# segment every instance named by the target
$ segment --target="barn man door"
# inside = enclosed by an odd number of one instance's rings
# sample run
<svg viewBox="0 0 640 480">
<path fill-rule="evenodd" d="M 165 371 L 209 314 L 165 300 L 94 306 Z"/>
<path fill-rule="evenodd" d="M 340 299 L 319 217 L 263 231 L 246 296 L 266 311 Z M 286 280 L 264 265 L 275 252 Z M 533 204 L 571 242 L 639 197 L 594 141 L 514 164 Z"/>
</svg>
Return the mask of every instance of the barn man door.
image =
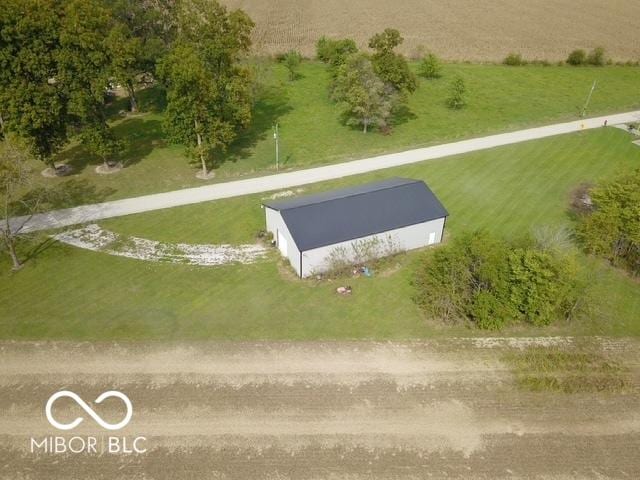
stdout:
<svg viewBox="0 0 640 480">
<path fill-rule="evenodd" d="M 430 232 L 429 234 L 428 245 L 432 245 L 436 243 L 436 233 L 434 232 Z"/>
<path fill-rule="evenodd" d="M 288 255 L 288 245 L 286 237 L 278 230 L 277 240 L 277 244 L 280 251 L 283 256 L 287 257 Z"/>
</svg>

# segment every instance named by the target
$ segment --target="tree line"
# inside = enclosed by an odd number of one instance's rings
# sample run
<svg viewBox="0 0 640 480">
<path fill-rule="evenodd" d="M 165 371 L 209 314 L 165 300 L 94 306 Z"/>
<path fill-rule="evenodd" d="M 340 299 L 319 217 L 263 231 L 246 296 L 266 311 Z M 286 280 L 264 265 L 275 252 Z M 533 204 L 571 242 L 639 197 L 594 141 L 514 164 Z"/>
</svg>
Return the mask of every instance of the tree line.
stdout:
<svg viewBox="0 0 640 480">
<path fill-rule="evenodd" d="M 508 242 L 485 231 L 462 234 L 446 245 L 428 252 L 419 263 L 413 282 L 415 288 L 414 299 L 428 316 L 452 324 L 467 323 L 481 329 L 499 330 L 505 326 L 521 322 L 539 326 L 548 325 L 559 319 L 570 319 L 579 311 L 584 298 L 584 285 L 581 280 L 580 268 L 574 253 L 564 245 L 533 238 L 523 238 Z"/>
<path fill-rule="evenodd" d="M 107 165 L 123 147 L 108 125 L 106 96 L 116 83 L 126 89 L 132 113 L 138 110 L 137 85 L 159 81 L 166 90 L 168 103 L 164 126 L 169 137 L 186 145 L 192 157 L 200 162 L 205 177 L 215 149 L 224 150 L 234 138 L 238 130 L 248 124 L 251 114 L 250 71 L 241 64 L 242 56 L 248 52 L 253 21 L 241 10 L 231 11 L 211 0 L 6 0 L 0 12 L 0 132 L 4 136 L 12 133 L 24 141 L 31 154 L 53 168 L 55 155 L 75 136 Z"/>
<path fill-rule="evenodd" d="M 605 259 L 614 267 L 623 268 L 635 277 L 640 275 L 640 168 L 591 187 L 580 188 L 572 206 L 575 222 L 573 231 L 540 229 L 533 236 L 506 241 L 483 231 L 462 234 L 447 244 L 426 253 L 418 263 L 413 281 L 415 302 L 423 309 L 427 316 L 450 323 L 466 323 L 482 329 L 498 329 L 518 323 L 528 323 L 536 326 L 549 325 L 555 321 L 571 319 L 589 312 L 591 300 L 588 287 L 592 280 L 579 261 L 576 250 Z"/>
<path fill-rule="evenodd" d="M 331 77 L 330 92 L 331 98 L 342 106 L 342 116 L 345 124 L 349 125 L 360 126 L 365 134 L 373 127 L 388 133 L 393 115 L 406 105 L 408 97 L 418 89 L 417 75 L 411 70 L 406 57 L 395 50 L 404 40 L 399 31 L 388 27 L 383 32 L 373 35 L 367 45 L 374 53 L 369 54 L 358 49 L 354 39 L 330 39 L 324 36 L 320 38 L 316 45 L 317 58 L 328 65 Z M 439 59 L 432 53 L 428 53 L 423 59 L 419 68 L 419 74 L 427 79 L 437 79 L 441 77 L 442 68 Z M 453 109 L 462 108 L 466 103 L 465 97 L 466 89 L 464 82 L 461 78 L 455 78 L 451 86 L 451 94 L 446 103 Z"/>
</svg>

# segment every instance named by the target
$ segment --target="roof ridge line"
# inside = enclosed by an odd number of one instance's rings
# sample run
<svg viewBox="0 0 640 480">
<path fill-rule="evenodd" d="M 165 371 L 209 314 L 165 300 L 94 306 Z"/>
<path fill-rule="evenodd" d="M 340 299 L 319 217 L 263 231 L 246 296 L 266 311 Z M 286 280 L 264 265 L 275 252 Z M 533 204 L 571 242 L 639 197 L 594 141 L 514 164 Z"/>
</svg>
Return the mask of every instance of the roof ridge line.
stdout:
<svg viewBox="0 0 640 480">
<path fill-rule="evenodd" d="M 411 181 L 403 184 L 388 186 L 376 190 L 364 192 L 355 193 L 351 195 L 323 200 L 319 201 L 315 203 L 286 208 L 286 210 L 294 210 L 300 208 L 308 207 L 310 205 L 315 205 L 325 203 L 342 199 L 349 198 L 372 193 L 374 191 L 382 191 L 408 185 L 414 183 L 424 182 L 423 180 L 419 180 L 402 177 L 394 177 L 395 178 L 409 180 Z M 323 194 L 321 192 L 315 195 Z"/>
</svg>

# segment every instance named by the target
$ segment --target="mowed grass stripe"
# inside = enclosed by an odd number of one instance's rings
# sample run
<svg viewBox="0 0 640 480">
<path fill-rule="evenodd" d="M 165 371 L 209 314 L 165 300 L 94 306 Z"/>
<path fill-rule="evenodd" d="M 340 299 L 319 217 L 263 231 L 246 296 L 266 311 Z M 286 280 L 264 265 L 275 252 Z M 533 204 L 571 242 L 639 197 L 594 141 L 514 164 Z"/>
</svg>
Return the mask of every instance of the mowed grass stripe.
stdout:
<svg viewBox="0 0 640 480">
<path fill-rule="evenodd" d="M 286 70 L 281 64 L 270 64 L 263 91 L 255 106 L 252 124 L 225 153 L 217 154 L 216 160 L 223 163 L 217 171 L 216 181 L 275 171 L 275 157 L 272 127 L 277 122 L 280 126 L 280 151 L 281 169 L 301 168 L 448 142 L 577 118 L 594 79 L 599 81 L 587 114 L 591 116 L 640 108 L 637 87 L 640 82 L 640 68 L 607 66 L 578 68 L 549 66 L 508 67 L 497 65 L 448 64 L 444 66 L 443 77 L 434 81 L 421 80 L 419 88 L 409 99 L 406 112 L 394 119 L 392 134 L 384 135 L 374 132 L 365 135 L 358 129 L 345 126 L 341 121 L 341 107 L 329 100 L 329 75 L 325 65 L 305 60 L 300 69 L 302 79 L 290 82 Z M 101 162 L 75 142 L 57 160 L 71 162 L 77 174 L 73 178 L 75 187 L 65 206 L 140 195 L 202 185 L 195 177 L 197 165 L 190 165 L 183 147 L 167 144 L 162 133 L 163 101 L 159 90 L 150 89 L 139 92 L 141 105 L 149 113 L 123 118 L 117 112 L 126 107 L 126 98 L 113 106 L 115 132 L 127 145 L 123 160 L 128 167 L 116 175 L 97 175 L 94 170 Z M 456 76 L 462 76 L 468 85 L 468 105 L 460 111 L 451 110 L 446 104 L 451 82 Z M 68 179 L 43 179 L 39 182 L 67 185 Z M 43 166 L 35 161 L 34 170 L 40 171 Z"/>
<path fill-rule="evenodd" d="M 54 244 L 16 275 L 9 275 L 5 259 L 0 267 L 0 338 L 142 339 L 273 339 L 418 338 L 439 335 L 483 334 L 463 327 L 443 328 L 438 322 L 426 321 L 412 301 L 411 270 L 421 251 L 403 255 L 390 262 L 390 268 L 400 263 L 393 274 L 345 280 L 355 289 L 352 297 L 341 297 L 333 293 L 339 282 L 300 281 L 279 272 L 283 267 L 276 251 L 263 263 L 212 268 L 152 263 L 110 256 Z M 465 230 L 484 227 L 504 237 L 524 233 L 543 225 L 571 224 L 566 212 L 569 192 L 581 182 L 609 178 L 622 170 L 640 166 L 640 150 L 626 133 L 611 128 L 545 139 L 308 186 L 307 193 L 398 175 L 425 179 L 449 210 L 448 234 L 454 236 Z M 119 233 L 169 242 L 202 243 L 244 243 L 254 241 L 258 230 L 264 227 L 264 213 L 260 208 L 261 195 L 245 197 L 108 220 L 100 225 Z M 594 260 L 583 259 L 592 272 L 597 314 L 596 320 L 557 325 L 548 329 L 521 328 L 504 334 L 587 334 L 640 335 L 640 284 Z"/>
</svg>

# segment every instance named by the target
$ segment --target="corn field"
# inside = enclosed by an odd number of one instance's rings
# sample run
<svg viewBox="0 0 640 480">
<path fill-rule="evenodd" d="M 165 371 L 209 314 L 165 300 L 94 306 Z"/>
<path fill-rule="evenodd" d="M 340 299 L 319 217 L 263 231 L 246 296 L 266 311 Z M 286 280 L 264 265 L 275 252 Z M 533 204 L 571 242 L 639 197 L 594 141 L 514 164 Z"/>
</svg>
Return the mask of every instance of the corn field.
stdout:
<svg viewBox="0 0 640 480">
<path fill-rule="evenodd" d="M 401 51 L 410 56 L 420 56 L 426 48 L 448 60 L 463 61 L 500 61 L 510 52 L 520 52 L 524 58 L 554 61 L 565 59 L 570 51 L 577 48 L 590 49 L 601 45 L 615 61 L 640 60 L 640 38 L 637 33 L 640 20 L 640 0 L 401 0 L 394 2 L 373 0 L 222 0 L 231 8 L 243 8 L 256 23 L 253 40 L 256 52 L 262 54 L 276 54 L 295 48 L 306 56 L 313 56 L 315 43 L 320 36 L 339 37 L 352 37 L 363 48 L 371 35 L 388 27 L 398 28 L 406 38 Z"/>
</svg>

